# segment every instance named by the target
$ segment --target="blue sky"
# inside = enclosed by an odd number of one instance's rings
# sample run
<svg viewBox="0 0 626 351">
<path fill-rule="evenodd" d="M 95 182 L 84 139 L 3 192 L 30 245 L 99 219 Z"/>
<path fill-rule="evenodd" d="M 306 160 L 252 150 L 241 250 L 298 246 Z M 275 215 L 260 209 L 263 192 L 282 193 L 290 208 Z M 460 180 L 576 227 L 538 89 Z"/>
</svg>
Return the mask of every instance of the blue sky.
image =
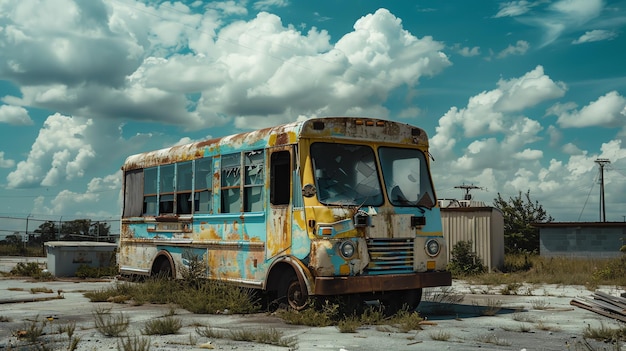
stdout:
<svg viewBox="0 0 626 351">
<path fill-rule="evenodd" d="M 440 198 L 462 198 L 463 192 L 454 186 L 473 184 L 483 189 L 473 190 L 474 199 L 491 204 L 499 192 L 506 198 L 528 190 L 557 221 L 599 221 L 599 157 L 611 160 L 605 168 L 606 220 L 623 221 L 626 213 L 626 1 L 575 0 L 545 1 L 289 1 L 285 0 L 182 2 L 119 0 L 0 0 L 0 235 L 22 229 L 24 222 L 7 217 L 60 220 L 79 218 L 114 220 L 120 215 L 121 163 L 130 154 L 316 116 L 360 115 L 396 120 L 423 127 L 431 137 L 434 183 Z"/>
</svg>

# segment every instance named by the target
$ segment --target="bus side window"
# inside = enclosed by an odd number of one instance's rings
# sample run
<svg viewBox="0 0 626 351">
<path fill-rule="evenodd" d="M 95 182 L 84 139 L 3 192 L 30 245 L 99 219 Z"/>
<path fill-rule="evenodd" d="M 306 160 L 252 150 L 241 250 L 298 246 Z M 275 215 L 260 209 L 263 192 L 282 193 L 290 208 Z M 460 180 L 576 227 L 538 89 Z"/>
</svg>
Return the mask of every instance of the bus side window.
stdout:
<svg viewBox="0 0 626 351">
<path fill-rule="evenodd" d="M 159 215 L 163 214 L 174 213 L 174 179 L 175 165 L 173 164 L 166 165 L 160 166 L 159 199 Z"/>
<path fill-rule="evenodd" d="M 241 192 L 240 188 L 241 180 L 241 153 L 225 155 L 223 154 L 221 164 L 221 213 L 232 213 L 241 211 Z"/>
<path fill-rule="evenodd" d="M 177 208 L 176 213 L 179 214 L 191 214 L 191 207 L 192 199 L 191 195 L 192 187 L 192 161 L 177 163 L 176 180 L 176 194 L 177 199 L 176 204 Z"/>
<path fill-rule="evenodd" d="M 263 210 L 264 171 L 265 168 L 264 153 L 261 149 L 256 151 L 247 152 L 245 156 L 245 167 L 244 190 L 244 212 L 261 211 Z"/>
<path fill-rule="evenodd" d="M 130 217 L 141 216 L 143 212 L 143 191 L 142 187 L 143 177 L 143 169 L 139 169 L 126 172 L 125 174 L 124 187 L 124 202 L 123 217 Z"/>
<path fill-rule="evenodd" d="M 271 156 L 271 165 L 270 176 L 271 180 L 270 199 L 272 205 L 288 205 L 290 201 L 291 178 L 290 151 L 280 151 L 278 152 L 274 152 Z"/>
<path fill-rule="evenodd" d="M 157 215 L 157 181 L 158 167 L 148 168 L 144 170 L 144 187 L 143 214 L 151 216 Z"/>
<path fill-rule="evenodd" d="M 212 212 L 212 204 L 211 200 L 213 175 L 212 158 L 209 157 L 196 160 L 194 176 L 194 212 L 206 214 Z"/>
</svg>

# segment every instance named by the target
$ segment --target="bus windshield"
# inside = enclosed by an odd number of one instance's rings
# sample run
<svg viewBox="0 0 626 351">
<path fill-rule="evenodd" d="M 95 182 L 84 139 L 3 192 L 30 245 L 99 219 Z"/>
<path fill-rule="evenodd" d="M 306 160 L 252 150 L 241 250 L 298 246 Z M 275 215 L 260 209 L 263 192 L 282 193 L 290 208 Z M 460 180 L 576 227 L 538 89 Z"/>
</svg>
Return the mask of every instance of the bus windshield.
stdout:
<svg viewBox="0 0 626 351">
<path fill-rule="evenodd" d="M 319 200 L 322 203 L 332 205 L 377 206 L 381 205 L 383 201 L 382 192 L 377 170 L 375 155 L 373 150 L 370 146 L 319 142 L 311 145 L 311 155 L 313 162 L 316 186 Z"/>
<path fill-rule="evenodd" d="M 416 206 L 430 208 L 435 207 L 435 197 L 430 178 L 424 153 L 419 150 L 387 147 L 381 147 L 379 150 L 379 155 L 388 196 L 391 203 L 396 206 Z"/>
</svg>

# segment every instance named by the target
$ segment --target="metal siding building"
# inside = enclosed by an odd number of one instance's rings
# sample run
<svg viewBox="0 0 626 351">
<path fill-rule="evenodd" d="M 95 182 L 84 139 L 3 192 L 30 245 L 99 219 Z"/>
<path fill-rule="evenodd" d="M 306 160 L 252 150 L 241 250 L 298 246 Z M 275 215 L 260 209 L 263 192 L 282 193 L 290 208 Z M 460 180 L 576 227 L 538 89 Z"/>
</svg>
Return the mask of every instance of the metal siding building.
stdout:
<svg viewBox="0 0 626 351">
<path fill-rule="evenodd" d="M 496 269 L 502 270 L 504 263 L 504 222 L 502 214 L 497 208 L 483 206 L 477 207 L 471 207 L 472 203 L 467 207 L 447 207 L 441 208 L 441 213 L 443 228 L 443 233 L 447 242 L 448 257 L 451 258 L 451 251 L 455 244 L 460 241 L 471 241 L 472 243 L 474 252 L 482 259 L 484 264 L 490 272 Z"/>
</svg>

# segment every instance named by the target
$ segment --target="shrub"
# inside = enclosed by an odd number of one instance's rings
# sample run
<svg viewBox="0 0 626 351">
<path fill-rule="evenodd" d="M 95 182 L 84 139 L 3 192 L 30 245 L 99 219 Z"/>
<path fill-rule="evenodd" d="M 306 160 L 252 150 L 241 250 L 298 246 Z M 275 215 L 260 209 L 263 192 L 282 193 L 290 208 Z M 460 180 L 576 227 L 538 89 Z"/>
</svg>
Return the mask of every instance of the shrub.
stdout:
<svg viewBox="0 0 626 351">
<path fill-rule="evenodd" d="M 459 241 L 454 246 L 451 252 L 451 256 L 452 256 L 448 265 L 448 269 L 454 276 L 467 276 L 480 274 L 485 272 L 486 269 L 480 258 L 472 249 L 472 241 Z"/>
<path fill-rule="evenodd" d="M 144 335 L 161 335 L 176 334 L 182 326 L 182 322 L 179 318 L 175 318 L 171 316 L 160 319 L 154 319 L 146 322 L 144 327 L 142 331 Z"/>
</svg>

